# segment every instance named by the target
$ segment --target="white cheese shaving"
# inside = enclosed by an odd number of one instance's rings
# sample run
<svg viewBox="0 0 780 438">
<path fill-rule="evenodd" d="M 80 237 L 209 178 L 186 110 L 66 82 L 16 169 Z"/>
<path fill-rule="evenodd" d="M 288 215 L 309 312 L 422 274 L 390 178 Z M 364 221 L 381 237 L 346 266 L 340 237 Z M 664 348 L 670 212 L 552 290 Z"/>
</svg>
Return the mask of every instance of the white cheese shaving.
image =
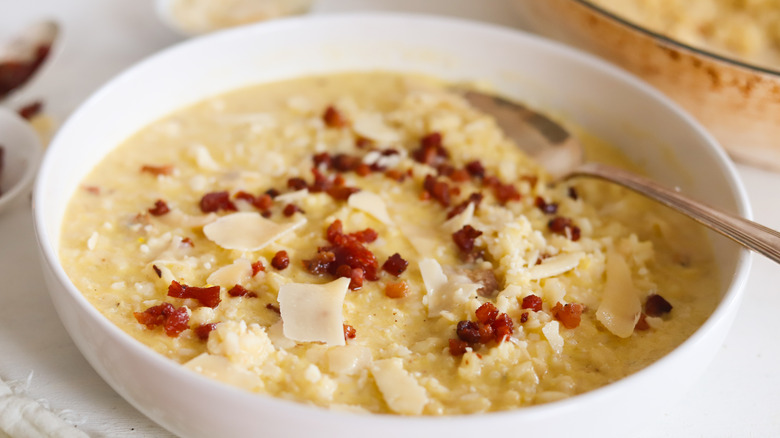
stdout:
<svg viewBox="0 0 780 438">
<path fill-rule="evenodd" d="M 382 152 L 378 150 L 373 150 L 375 151 L 368 152 L 363 158 L 362 162 L 365 164 L 369 165 L 369 166 L 374 164 L 381 158 L 382 154 Z"/>
<path fill-rule="evenodd" d="M 596 313 L 597 319 L 611 332 L 617 336 L 624 338 L 631 336 L 641 313 L 641 305 L 638 291 L 632 282 L 630 269 L 623 256 L 611 249 L 607 254 L 606 269 L 606 282 L 602 299 Z"/>
<path fill-rule="evenodd" d="M 393 222 L 389 215 L 385 204 L 383 200 L 379 195 L 364 190 L 353 194 L 348 199 L 348 205 L 353 208 L 367 213 L 386 225 L 392 225 Z"/>
<path fill-rule="evenodd" d="M 294 222 L 279 224 L 264 218 L 257 212 L 239 212 L 224 216 L 203 227 L 203 232 L 207 238 L 223 248 L 248 251 L 257 251 L 294 230 L 305 223 L 306 219 L 302 217 Z"/>
<path fill-rule="evenodd" d="M 345 345 L 342 310 L 344 298 L 350 282 L 349 278 L 340 278 L 329 283 L 320 285 L 312 284 L 288 283 L 279 288 L 278 298 L 283 322 L 283 333 L 287 338 L 301 342 L 323 342 L 329 345 Z"/>
<path fill-rule="evenodd" d="M 371 360 L 371 350 L 366 347 L 358 345 L 347 345 L 330 348 L 327 353 L 328 365 L 330 372 L 342 375 L 353 375 L 359 372 L 370 364 Z"/>
<path fill-rule="evenodd" d="M 244 284 L 251 278 L 253 270 L 250 261 L 244 258 L 240 258 L 235 260 L 232 264 L 222 267 L 211 273 L 207 279 L 207 283 L 209 284 L 222 286 L 224 288 L 229 289 L 238 284 Z"/>
<path fill-rule="evenodd" d="M 428 303 L 429 311 L 429 315 L 432 313 L 431 308 L 432 304 L 431 299 L 435 296 L 437 291 L 447 284 L 447 277 L 444 273 L 440 264 L 434 259 L 426 258 L 421 260 L 418 264 L 426 290 L 426 296 Z"/>
<path fill-rule="evenodd" d="M 427 292 L 424 300 L 427 305 L 429 316 L 445 316 L 446 313 L 455 311 L 460 307 L 471 299 L 477 297 L 477 292 L 483 285 L 469 282 L 463 277 L 459 276 L 450 280 L 445 275 L 439 263 L 434 259 L 424 259 L 419 262 L 419 266 Z"/>
<path fill-rule="evenodd" d="M 453 233 L 461 229 L 466 225 L 470 224 L 473 218 L 475 210 L 475 206 L 473 202 L 469 202 L 466 208 L 459 214 L 454 216 L 443 223 L 443 229 L 450 233 Z"/>
<path fill-rule="evenodd" d="M 301 200 L 305 198 L 309 193 L 308 189 L 302 189 L 297 191 L 281 194 L 275 197 L 274 201 L 278 203 L 288 203 Z"/>
<path fill-rule="evenodd" d="M 360 113 L 353 119 L 353 128 L 355 132 L 364 137 L 372 139 L 382 143 L 397 143 L 400 139 L 399 134 L 385 123 L 381 114 L 371 113 Z"/>
<path fill-rule="evenodd" d="M 556 354 L 561 354 L 563 350 L 564 344 L 564 340 L 559 331 L 560 325 L 558 321 L 551 321 L 542 326 L 542 331 L 545 337 L 552 348 Z"/>
<path fill-rule="evenodd" d="M 536 280 L 556 276 L 569 271 L 577 267 L 581 259 L 585 254 L 581 252 L 575 253 L 567 253 L 544 259 L 541 264 L 532 266 L 528 269 L 528 273 L 531 280 Z"/>
<path fill-rule="evenodd" d="M 418 383 L 416 379 L 403 368 L 403 362 L 399 357 L 375 361 L 371 369 L 375 381 L 389 408 L 396 413 L 408 415 L 420 415 L 428 401 L 428 397 L 424 388 Z"/>
<path fill-rule="evenodd" d="M 204 145 L 200 144 L 193 145 L 192 151 L 193 155 L 198 166 L 199 167 L 204 170 L 216 171 L 220 169 L 220 167 L 212 157 L 207 149 Z"/>
<path fill-rule="evenodd" d="M 298 344 L 294 341 L 284 336 L 283 326 L 283 322 L 281 319 L 269 327 L 267 331 L 270 339 L 275 348 L 280 349 L 286 349 L 294 347 Z"/>
</svg>

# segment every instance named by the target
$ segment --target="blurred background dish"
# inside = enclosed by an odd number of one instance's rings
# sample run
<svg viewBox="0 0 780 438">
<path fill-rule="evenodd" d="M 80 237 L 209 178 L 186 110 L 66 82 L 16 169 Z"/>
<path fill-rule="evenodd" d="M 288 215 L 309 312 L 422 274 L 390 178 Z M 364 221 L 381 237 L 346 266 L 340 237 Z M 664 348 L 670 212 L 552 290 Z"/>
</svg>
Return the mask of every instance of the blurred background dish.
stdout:
<svg viewBox="0 0 780 438">
<path fill-rule="evenodd" d="M 634 23 L 585 0 L 515 0 L 525 26 L 538 33 L 591 52 L 619 65 L 644 79 L 674 99 L 703 123 L 717 138 L 733 158 L 743 162 L 778 171 L 780 167 L 780 125 L 776 122 L 780 116 L 780 72 L 749 63 L 743 59 L 721 54 L 694 47 Z M 699 13 L 692 2 L 685 2 L 692 15 Z"/>
<path fill-rule="evenodd" d="M 314 0 L 157 0 L 156 4 L 158 14 L 165 24 L 186 35 L 195 35 L 265 20 L 304 13 L 308 11 Z"/>
<path fill-rule="evenodd" d="M 630 0 L 587 0 L 592 3 L 622 18 L 685 44 L 751 64 L 777 70 L 780 66 L 780 0 Z"/>
</svg>

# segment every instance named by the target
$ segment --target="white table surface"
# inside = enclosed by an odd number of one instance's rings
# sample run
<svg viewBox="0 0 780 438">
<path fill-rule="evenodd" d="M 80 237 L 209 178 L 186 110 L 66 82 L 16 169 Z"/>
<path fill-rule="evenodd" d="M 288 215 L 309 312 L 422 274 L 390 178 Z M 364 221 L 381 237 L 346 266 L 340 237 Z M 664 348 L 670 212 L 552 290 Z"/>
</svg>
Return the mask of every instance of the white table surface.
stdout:
<svg viewBox="0 0 780 438">
<path fill-rule="evenodd" d="M 115 393 L 88 365 L 62 327 L 46 292 L 37 257 L 29 203 L 26 198 L 0 217 L 0 378 L 24 390 L 29 397 L 46 403 L 93 437 L 124 437 L 171 436 L 167 432 L 143 416 Z M 625 425 L 624 436 L 669 437 L 780 437 L 780 341 L 777 312 L 780 308 L 780 267 L 760 256 L 755 256 L 744 300 L 732 330 L 714 361 L 681 403 L 668 406 L 665 414 L 638 425 Z M 36 19 L 51 17 L 62 23 L 64 35 L 51 65 L 7 105 L 17 107 L 21 103 L 40 98 L 45 101 L 47 112 L 61 121 L 91 93 L 114 75 L 133 63 L 182 39 L 156 21 L 151 0 L 0 0 L 0 39 Z M 316 0 L 313 13 L 364 10 L 411 11 L 468 17 L 512 26 L 519 21 L 509 0 Z M 780 230 L 780 175 L 738 164 L 739 173 L 747 189 L 756 221 Z"/>
</svg>

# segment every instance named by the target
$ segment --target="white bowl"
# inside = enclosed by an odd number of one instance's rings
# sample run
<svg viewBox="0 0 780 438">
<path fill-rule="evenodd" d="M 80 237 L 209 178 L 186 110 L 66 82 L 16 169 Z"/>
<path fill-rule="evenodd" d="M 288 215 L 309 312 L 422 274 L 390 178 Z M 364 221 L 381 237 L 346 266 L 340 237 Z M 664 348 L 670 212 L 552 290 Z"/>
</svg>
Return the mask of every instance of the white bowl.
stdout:
<svg viewBox="0 0 780 438">
<path fill-rule="evenodd" d="M 6 210 L 16 200 L 30 192 L 43 152 L 41 144 L 36 134 L 25 120 L 20 117 L 14 112 L 4 108 L 0 108 L 0 144 L 4 149 L 4 164 L 0 176 L 0 213 Z"/>
<path fill-rule="evenodd" d="M 453 80 L 477 79 L 491 82 L 504 94 L 551 109 L 620 147 L 651 175 L 706 202 L 746 217 L 749 213 L 744 191 L 728 158 L 707 132 L 665 97 L 633 77 L 590 56 L 540 38 L 488 25 L 435 17 L 359 14 L 289 19 L 228 31 L 183 43 L 138 64 L 102 88 L 83 105 L 61 129 L 45 157 L 34 194 L 35 223 L 51 296 L 64 324 L 80 350 L 101 376 L 136 408 L 176 434 L 193 437 L 292 436 L 315 434 L 319 437 L 476 436 L 494 433 L 560 435 L 597 431 L 602 436 L 625 436 L 629 424 L 643 424 L 662 408 L 680 397 L 717 352 L 736 312 L 749 268 L 750 255 L 725 239 L 712 234 L 722 278 L 721 301 L 711 318 L 680 347 L 645 370 L 600 389 L 559 402 L 506 412 L 461 417 L 423 418 L 338 413 L 241 391 L 192 373 L 149 349 L 111 324 L 82 296 L 65 274 L 57 256 L 61 222 L 66 205 L 84 175 L 112 148 L 145 125 L 181 107 L 210 96 L 250 84 L 298 76 L 350 70 L 389 70 L 418 72 Z"/>
</svg>

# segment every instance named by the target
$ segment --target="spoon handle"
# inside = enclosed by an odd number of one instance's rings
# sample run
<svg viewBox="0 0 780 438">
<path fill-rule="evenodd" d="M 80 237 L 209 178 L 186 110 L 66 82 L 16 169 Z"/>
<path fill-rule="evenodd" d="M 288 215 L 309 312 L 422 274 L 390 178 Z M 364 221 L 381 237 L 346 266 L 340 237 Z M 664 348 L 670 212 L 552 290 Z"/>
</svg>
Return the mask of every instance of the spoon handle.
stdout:
<svg viewBox="0 0 780 438">
<path fill-rule="evenodd" d="M 776 231 L 741 217 L 721 211 L 694 200 L 641 176 L 613 167 L 598 163 L 584 163 L 574 170 L 567 176 L 591 176 L 619 184 L 649 197 L 675 210 L 684 214 L 733 240 L 747 248 L 762 254 L 775 262 L 780 264 L 780 233 Z"/>
</svg>

